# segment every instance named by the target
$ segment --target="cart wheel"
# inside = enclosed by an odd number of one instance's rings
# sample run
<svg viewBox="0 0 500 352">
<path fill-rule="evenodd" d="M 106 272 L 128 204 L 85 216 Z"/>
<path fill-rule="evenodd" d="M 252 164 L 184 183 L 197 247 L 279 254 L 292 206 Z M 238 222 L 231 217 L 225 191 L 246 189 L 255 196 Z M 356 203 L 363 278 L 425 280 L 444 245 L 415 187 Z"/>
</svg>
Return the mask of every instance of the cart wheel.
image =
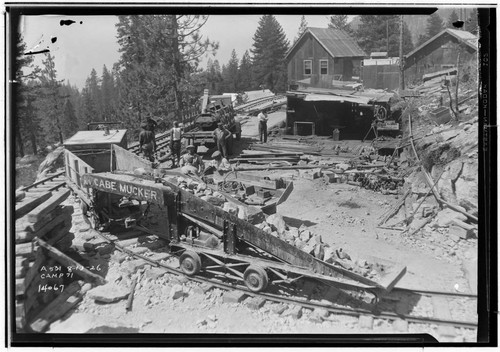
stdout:
<svg viewBox="0 0 500 352">
<path fill-rule="evenodd" d="M 181 269 L 185 274 L 190 276 L 195 275 L 201 270 L 201 260 L 199 256 L 196 252 L 190 251 L 186 251 L 181 255 L 180 260 L 180 265 Z"/>
<path fill-rule="evenodd" d="M 251 291 L 255 292 L 259 292 L 263 290 L 267 287 L 268 283 L 268 278 L 267 274 L 263 268 L 259 266 L 249 266 L 244 273 L 244 281 L 246 285 Z"/>
</svg>

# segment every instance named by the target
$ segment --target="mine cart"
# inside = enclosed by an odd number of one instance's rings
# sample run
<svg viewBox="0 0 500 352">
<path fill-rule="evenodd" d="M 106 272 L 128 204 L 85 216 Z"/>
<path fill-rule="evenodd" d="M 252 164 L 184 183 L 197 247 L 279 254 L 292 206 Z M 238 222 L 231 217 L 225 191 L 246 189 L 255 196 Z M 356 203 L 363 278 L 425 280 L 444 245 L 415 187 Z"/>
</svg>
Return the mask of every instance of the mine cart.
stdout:
<svg viewBox="0 0 500 352">
<path fill-rule="evenodd" d="M 163 210 L 168 221 L 157 236 L 167 239 L 172 253 L 179 255 L 180 268 L 187 275 L 213 275 L 245 284 L 251 290 L 256 292 L 265 290 L 268 284 L 291 283 L 302 278 L 317 279 L 345 290 L 359 292 L 376 297 L 391 290 L 405 272 L 405 267 L 382 259 L 374 259 L 373 276 L 367 277 L 339 265 L 326 263 L 290 244 L 261 230 L 247 221 L 229 213 L 207 202 L 163 179 L 117 172 L 86 174 L 82 176 L 82 185 L 91 189 L 95 197 L 100 193 L 110 194 L 144 203 L 157 204 Z M 104 218 L 97 213 L 98 220 Z"/>
</svg>

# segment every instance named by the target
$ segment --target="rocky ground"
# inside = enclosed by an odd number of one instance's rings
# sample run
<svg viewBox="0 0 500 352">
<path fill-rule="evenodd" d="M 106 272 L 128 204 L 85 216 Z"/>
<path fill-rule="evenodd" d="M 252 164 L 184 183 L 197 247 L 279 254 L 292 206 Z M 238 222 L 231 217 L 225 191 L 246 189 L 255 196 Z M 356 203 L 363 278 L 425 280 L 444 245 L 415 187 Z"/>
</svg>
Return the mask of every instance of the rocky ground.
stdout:
<svg viewBox="0 0 500 352">
<path fill-rule="evenodd" d="M 50 326 L 49 333 L 122 332 L 161 333 L 316 333 L 321 334 L 427 332 L 443 341 L 473 342 L 476 338 L 474 330 L 456 328 L 450 336 L 443 337 L 437 326 L 385 321 L 387 320 L 331 315 L 318 317 L 319 313 L 304 309 L 299 310 L 269 302 L 257 309 L 249 299 L 237 303 L 223 291 L 217 288 L 209 289 L 182 277 L 176 277 L 145 266 L 138 266 L 116 251 L 111 253 L 86 252 L 87 259 L 105 266 L 107 285 L 102 292 L 86 283 L 83 302 L 74 310 Z M 464 220 L 462 215 L 449 209 L 439 210 L 431 195 L 425 199 L 426 214 L 419 211 L 414 221 L 421 221 L 432 215 L 422 230 L 415 233 L 377 228 L 380 218 L 401 199 L 402 194 L 384 194 L 344 183 L 328 183 L 322 178 L 311 180 L 299 177 L 298 171 L 291 170 L 285 173 L 265 172 L 270 177 L 285 177 L 294 181 L 294 190 L 286 202 L 278 206 L 278 212 L 289 227 L 307 226 L 310 231 L 321 236 L 323 242 L 335 248 L 341 248 L 355 258 L 369 255 L 404 264 L 407 268 L 407 273 L 398 284 L 399 287 L 454 292 L 475 292 L 477 279 L 477 230 L 462 231 L 455 226 L 454 220 Z M 474 211 L 469 203 L 471 192 L 465 194 L 460 182 L 474 182 L 466 166 L 477 162 L 477 154 L 461 154 L 461 171 L 457 174 L 456 158 L 437 157 L 442 175 L 441 180 L 452 180 L 454 184 L 446 199 L 453 199 L 468 211 Z M 477 140 L 477 124 L 473 121 L 453 127 L 454 139 L 458 142 L 464 133 Z M 77 211 L 72 231 L 77 237 L 88 236 L 89 226 L 80 219 Z M 126 298 L 134 278 L 138 278 L 132 311 L 125 310 Z M 460 311 L 458 302 L 451 303 L 456 319 L 473 319 L 476 311 Z M 251 117 L 243 126 L 243 136 L 255 139 L 257 125 Z M 423 298 L 418 307 L 423 315 L 432 315 L 432 304 Z M 284 110 L 270 115 L 270 125 L 277 125 L 284 119 Z M 409 174 L 406 187 L 420 187 L 417 174 Z M 397 224 L 404 220 L 405 214 L 402 209 L 388 223 Z M 421 200 L 414 196 L 408 202 L 411 209 Z M 447 142 L 446 133 L 453 133 L 443 130 L 433 132 L 445 134 L 440 141 Z M 435 171 L 430 170 L 436 180 Z"/>
</svg>

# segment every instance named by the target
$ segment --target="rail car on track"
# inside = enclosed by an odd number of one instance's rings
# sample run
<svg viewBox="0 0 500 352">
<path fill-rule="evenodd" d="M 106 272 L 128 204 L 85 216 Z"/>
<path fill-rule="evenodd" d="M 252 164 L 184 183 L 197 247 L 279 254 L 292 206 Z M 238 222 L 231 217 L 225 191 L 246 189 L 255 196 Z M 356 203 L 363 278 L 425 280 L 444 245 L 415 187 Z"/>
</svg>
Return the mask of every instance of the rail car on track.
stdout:
<svg viewBox="0 0 500 352">
<path fill-rule="evenodd" d="M 95 154 L 95 158 L 88 157 L 83 146 L 66 151 L 67 172 L 68 184 L 82 200 L 84 213 L 88 215 L 97 229 L 114 223 L 120 223 L 126 227 L 134 227 L 151 232 L 140 223 L 152 205 L 159 209 L 161 218 L 166 220 L 165 225 L 153 234 L 167 241 L 170 251 L 179 257 L 180 269 L 188 276 L 201 274 L 212 275 L 245 284 L 251 290 L 256 292 L 265 290 L 268 285 L 290 284 L 303 278 L 315 279 L 346 291 L 354 292 L 372 300 L 390 291 L 405 273 L 406 268 L 399 264 L 378 258 L 366 258 L 374 263 L 374 276 L 366 277 L 335 263 L 331 264 L 323 261 L 237 217 L 158 176 L 136 174 L 130 169 L 126 171 L 116 170 L 116 164 L 120 164 L 110 145 L 109 136 L 102 135 L 103 131 L 91 131 L 101 134 L 100 138 L 108 142 L 98 141 L 99 134 L 90 139 L 92 144 L 101 146 L 101 153 Z M 102 161 L 107 161 L 107 171 Z"/>
</svg>

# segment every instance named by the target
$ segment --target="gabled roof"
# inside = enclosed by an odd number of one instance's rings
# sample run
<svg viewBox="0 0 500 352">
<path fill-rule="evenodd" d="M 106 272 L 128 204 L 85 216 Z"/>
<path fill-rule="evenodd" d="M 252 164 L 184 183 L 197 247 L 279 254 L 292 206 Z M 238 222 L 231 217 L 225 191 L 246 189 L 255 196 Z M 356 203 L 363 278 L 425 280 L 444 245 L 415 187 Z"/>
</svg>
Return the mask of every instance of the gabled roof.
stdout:
<svg viewBox="0 0 500 352">
<path fill-rule="evenodd" d="M 407 61 L 411 65 L 412 57 L 418 57 L 420 52 L 425 49 L 431 50 L 435 50 L 442 45 L 438 42 L 441 40 L 445 40 L 447 36 L 451 39 L 455 39 L 459 42 L 464 44 L 466 49 L 470 52 L 474 52 L 478 50 L 478 37 L 471 33 L 466 31 L 447 28 L 442 31 L 419 46 L 405 56 Z"/>
<path fill-rule="evenodd" d="M 295 49 L 295 48 L 299 46 L 306 36 L 310 35 L 317 40 L 322 47 L 334 58 L 341 57 L 366 57 L 367 55 L 351 37 L 346 32 L 337 29 L 308 27 L 305 31 L 293 45 L 286 55 L 285 58 L 287 59 Z"/>
</svg>

